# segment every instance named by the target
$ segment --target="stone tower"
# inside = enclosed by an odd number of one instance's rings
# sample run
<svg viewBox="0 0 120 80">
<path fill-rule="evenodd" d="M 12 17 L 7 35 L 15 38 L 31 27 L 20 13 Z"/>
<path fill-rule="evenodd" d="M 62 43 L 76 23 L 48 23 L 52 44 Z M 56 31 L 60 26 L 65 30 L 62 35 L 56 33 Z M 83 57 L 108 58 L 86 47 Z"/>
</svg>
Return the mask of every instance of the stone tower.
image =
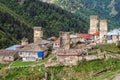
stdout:
<svg viewBox="0 0 120 80">
<path fill-rule="evenodd" d="M 68 32 L 60 32 L 60 47 L 64 49 L 70 49 L 70 33 Z"/>
<path fill-rule="evenodd" d="M 106 38 L 108 27 L 107 20 L 100 20 L 100 36 L 99 34 L 100 38 L 100 43 L 105 43 L 106 42 Z"/>
<path fill-rule="evenodd" d="M 98 16 L 90 16 L 90 25 L 89 34 L 93 34 L 98 31 L 99 27 L 98 29 L 98 24 L 99 20 L 98 22 Z"/>
<path fill-rule="evenodd" d="M 42 27 L 34 27 L 34 43 L 40 43 L 42 41 L 43 35 Z"/>
</svg>

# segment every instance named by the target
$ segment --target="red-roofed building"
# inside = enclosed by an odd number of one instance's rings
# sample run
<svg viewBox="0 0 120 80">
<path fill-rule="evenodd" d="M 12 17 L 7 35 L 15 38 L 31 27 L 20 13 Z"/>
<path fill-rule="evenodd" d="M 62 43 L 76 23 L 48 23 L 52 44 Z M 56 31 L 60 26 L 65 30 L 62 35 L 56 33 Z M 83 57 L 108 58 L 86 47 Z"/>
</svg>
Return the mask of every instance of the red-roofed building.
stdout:
<svg viewBox="0 0 120 80">
<path fill-rule="evenodd" d="M 97 32 L 92 35 L 96 36 L 99 36 L 100 32 Z"/>
<path fill-rule="evenodd" d="M 53 46 L 53 48 L 60 48 L 60 38 L 58 38 L 54 41 Z"/>
<path fill-rule="evenodd" d="M 91 34 L 76 34 L 77 36 L 81 38 L 88 39 L 92 38 L 93 35 Z"/>
</svg>

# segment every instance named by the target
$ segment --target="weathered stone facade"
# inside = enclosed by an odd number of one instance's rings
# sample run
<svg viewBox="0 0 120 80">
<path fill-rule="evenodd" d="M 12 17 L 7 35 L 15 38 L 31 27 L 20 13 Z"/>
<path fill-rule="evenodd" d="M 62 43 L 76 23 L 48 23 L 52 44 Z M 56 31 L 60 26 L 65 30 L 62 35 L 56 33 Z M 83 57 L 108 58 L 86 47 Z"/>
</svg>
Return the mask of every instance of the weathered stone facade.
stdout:
<svg viewBox="0 0 120 80">
<path fill-rule="evenodd" d="M 37 43 L 42 41 L 43 36 L 43 32 L 41 27 L 34 27 L 34 43 Z"/>
<path fill-rule="evenodd" d="M 107 30 L 108 27 L 107 20 L 100 20 L 100 36 L 99 34 L 100 39 L 100 43 L 106 43 L 106 38 L 107 40 L 106 36 L 107 38 L 107 32 L 108 28 Z"/>
<path fill-rule="evenodd" d="M 70 33 L 68 32 L 60 32 L 60 47 L 64 49 L 70 49 Z"/>
<path fill-rule="evenodd" d="M 90 16 L 90 25 L 89 34 L 94 34 L 97 30 L 98 32 L 98 16 Z"/>
<path fill-rule="evenodd" d="M 18 51 L 14 50 L 0 50 L 0 63 L 9 63 L 14 61 L 19 58 Z"/>
</svg>

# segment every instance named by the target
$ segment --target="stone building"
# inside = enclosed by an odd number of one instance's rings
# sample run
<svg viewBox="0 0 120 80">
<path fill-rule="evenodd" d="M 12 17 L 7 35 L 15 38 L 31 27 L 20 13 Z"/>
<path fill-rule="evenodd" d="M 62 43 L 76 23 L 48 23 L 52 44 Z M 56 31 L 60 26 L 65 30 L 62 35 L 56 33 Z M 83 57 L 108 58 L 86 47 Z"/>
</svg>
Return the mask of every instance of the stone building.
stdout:
<svg viewBox="0 0 120 80">
<path fill-rule="evenodd" d="M 42 41 L 43 35 L 42 27 L 34 27 L 34 43 L 38 43 Z"/>
<path fill-rule="evenodd" d="M 57 61 L 62 64 L 65 65 L 77 65 L 79 61 L 79 56 L 81 56 L 81 50 L 79 49 L 70 49 L 66 50 L 62 49 L 58 49 L 57 52 L 56 57 L 57 55 Z"/>
<path fill-rule="evenodd" d="M 60 47 L 64 49 L 70 49 L 70 33 L 68 32 L 60 32 Z"/>
<path fill-rule="evenodd" d="M 93 41 L 96 43 L 106 43 L 107 41 L 107 35 L 108 25 L 107 20 L 100 20 L 99 21 L 98 16 L 90 16 L 90 25 L 89 34 L 92 34 L 93 36 Z M 97 36 L 96 34 L 97 32 Z M 98 35 L 98 33 L 99 33 L 99 34 Z"/>
<path fill-rule="evenodd" d="M 100 40 L 100 43 L 106 43 L 107 37 L 107 33 L 108 27 L 107 20 L 100 20 L 100 28 L 99 26 L 100 30 L 100 32 L 99 30 L 100 34 L 99 36 Z"/>
<path fill-rule="evenodd" d="M 46 47 L 39 44 L 33 43 L 26 45 L 25 47 L 19 50 L 19 55 L 22 59 L 22 61 L 38 61 L 43 59 L 47 54 L 47 48 Z"/>
<path fill-rule="evenodd" d="M 119 40 L 120 42 L 120 30 L 116 29 L 113 30 L 107 33 L 107 43 L 117 43 L 115 42 Z"/>
<path fill-rule="evenodd" d="M 53 48 L 55 49 L 59 49 L 60 47 L 60 38 L 57 38 L 53 43 Z"/>
<path fill-rule="evenodd" d="M 98 21 L 98 16 L 90 16 L 90 25 L 89 34 L 93 34 L 98 31 L 98 25 L 99 19 Z"/>
<path fill-rule="evenodd" d="M 0 63 L 9 63 L 14 61 L 19 58 L 18 53 L 18 51 L 16 50 L 0 50 Z"/>
</svg>

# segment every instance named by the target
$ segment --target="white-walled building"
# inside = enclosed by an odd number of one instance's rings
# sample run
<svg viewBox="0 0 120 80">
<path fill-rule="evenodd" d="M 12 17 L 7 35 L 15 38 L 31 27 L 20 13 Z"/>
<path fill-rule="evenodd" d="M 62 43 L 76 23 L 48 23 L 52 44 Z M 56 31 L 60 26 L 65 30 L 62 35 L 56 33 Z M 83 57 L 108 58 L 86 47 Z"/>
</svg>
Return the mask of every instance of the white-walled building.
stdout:
<svg viewBox="0 0 120 80">
<path fill-rule="evenodd" d="M 107 43 L 116 43 L 116 41 L 120 40 L 120 30 L 119 29 L 115 29 L 107 33 Z"/>
</svg>

